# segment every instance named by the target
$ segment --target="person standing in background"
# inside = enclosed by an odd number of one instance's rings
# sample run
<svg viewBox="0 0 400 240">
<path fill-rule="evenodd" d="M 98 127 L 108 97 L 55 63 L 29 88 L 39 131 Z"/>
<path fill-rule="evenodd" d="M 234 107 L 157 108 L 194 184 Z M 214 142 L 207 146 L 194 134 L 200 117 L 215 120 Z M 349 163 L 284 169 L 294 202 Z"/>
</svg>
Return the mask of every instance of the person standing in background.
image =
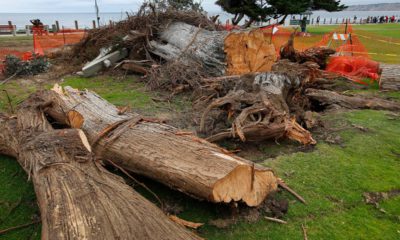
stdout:
<svg viewBox="0 0 400 240">
<path fill-rule="evenodd" d="M 319 26 L 320 20 L 320 16 L 318 16 L 316 20 L 316 25 Z"/>
<path fill-rule="evenodd" d="M 307 17 L 303 17 L 303 18 L 300 22 L 301 32 L 304 33 L 306 32 L 307 21 Z"/>
</svg>

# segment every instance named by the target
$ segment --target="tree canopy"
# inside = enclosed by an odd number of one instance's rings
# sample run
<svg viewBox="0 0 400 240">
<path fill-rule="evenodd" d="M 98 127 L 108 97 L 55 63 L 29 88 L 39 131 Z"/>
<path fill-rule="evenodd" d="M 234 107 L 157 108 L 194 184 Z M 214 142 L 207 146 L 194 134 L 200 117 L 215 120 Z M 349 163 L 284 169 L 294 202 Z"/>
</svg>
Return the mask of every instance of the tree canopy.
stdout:
<svg viewBox="0 0 400 240">
<path fill-rule="evenodd" d="M 286 17 L 291 14 L 300 14 L 305 12 L 308 10 L 314 10 L 339 11 L 343 10 L 347 7 L 339 2 L 341 0 L 270 0 L 217 0 L 216 4 L 222 7 L 223 10 L 234 15 L 232 22 L 236 26 L 246 15 L 249 19 L 249 22 L 258 21 L 266 21 L 272 18 L 275 19 L 283 17 L 281 21 L 282 23 Z"/>
<path fill-rule="evenodd" d="M 158 9 L 167 9 L 169 8 L 177 10 L 190 11 L 202 12 L 204 11 L 201 5 L 201 2 L 196 0 L 150 0 L 147 2 L 151 4 L 154 6 Z"/>
</svg>

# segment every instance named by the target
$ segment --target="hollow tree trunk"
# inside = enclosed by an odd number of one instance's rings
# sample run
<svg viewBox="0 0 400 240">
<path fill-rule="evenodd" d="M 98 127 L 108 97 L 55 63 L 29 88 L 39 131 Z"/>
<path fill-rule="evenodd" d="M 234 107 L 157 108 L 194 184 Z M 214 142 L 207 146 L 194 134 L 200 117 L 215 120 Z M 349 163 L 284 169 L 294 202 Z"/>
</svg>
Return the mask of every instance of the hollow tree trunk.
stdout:
<svg viewBox="0 0 400 240">
<path fill-rule="evenodd" d="M 169 220 L 166 215 L 154 205 L 137 193 L 119 177 L 108 172 L 93 157 L 92 149 L 83 131 L 79 129 L 54 129 L 47 120 L 43 110 L 48 104 L 37 95 L 33 95 L 21 104 L 16 117 L 0 116 L 0 153 L 14 156 L 32 180 L 41 214 L 42 228 L 42 239 L 168 239 L 200 239 L 198 236 Z"/>
<path fill-rule="evenodd" d="M 66 87 L 64 92 L 59 88 L 41 93 L 41 98 L 54 102 L 53 106 L 46 109 L 47 114 L 59 122 L 71 125 L 81 126 L 88 136 L 89 140 L 94 147 L 94 152 L 103 159 L 111 159 L 123 167 L 139 174 L 144 175 L 195 197 L 216 202 L 244 201 L 248 206 L 255 206 L 260 204 L 270 192 L 277 189 L 277 180 L 271 170 L 258 165 L 254 167 L 253 163 L 233 155 L 213 144 L 189 134 L 182 133 L 173 127 L 145 119 L 136 114 L 119 115 L 117 108 L 104 100 L 93 92 L 81 91 Z M 83 120 L 83 125 L 76 120 L 80 118 Z"/>
</svg>

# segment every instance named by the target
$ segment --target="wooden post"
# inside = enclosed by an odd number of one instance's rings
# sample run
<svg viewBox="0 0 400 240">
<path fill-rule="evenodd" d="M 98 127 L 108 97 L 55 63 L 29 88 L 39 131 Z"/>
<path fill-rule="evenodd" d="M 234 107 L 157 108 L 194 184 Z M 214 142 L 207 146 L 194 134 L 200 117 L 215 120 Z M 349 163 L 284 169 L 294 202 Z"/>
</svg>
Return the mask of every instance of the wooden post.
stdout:
<svg viewBox="0 0 400 240">
<path fill-rule="evenodd" d="M 336 24 L 338 24 L 338 17 L 336 20 Z"/>
<path fill-rule="evenodd" d="M 312 18 L 311 23 L 312 26 L 314 23 L 314 18 Z"/>
<path fill-rule="evenodd" d="M 324 18 L 324 21 L 323 23 L 325 26 L 326 22 L 326 18 Z"/>
<path fill-rule="evenodd" d="M 29 36 L 30 36 L 30 29 L 29 25 L 26 25 L 25 27 L 26 31 L 26 35 Z"/>
<path fill-rule="evenodd" d="M 332 18 L 330 18 L 330 24 L 332 24 Z"/>
<path fill-rule="evenodd" d="M 56 20 L 55 22 L 56 26 L 56 31 L 58 32 L 60 30 L 59 21 Z"/>
<path fill-rule="evenodd" d="M 94 20 L 92 21 L 93 29 L 97 28 L 96 27 L 96 21 Z"/>
<path fill-rule="evenodd" d="M 78 30 L 79 28 L 78 22 L 79 21 L 75 20 L 75 29 Z"/>
</svg>

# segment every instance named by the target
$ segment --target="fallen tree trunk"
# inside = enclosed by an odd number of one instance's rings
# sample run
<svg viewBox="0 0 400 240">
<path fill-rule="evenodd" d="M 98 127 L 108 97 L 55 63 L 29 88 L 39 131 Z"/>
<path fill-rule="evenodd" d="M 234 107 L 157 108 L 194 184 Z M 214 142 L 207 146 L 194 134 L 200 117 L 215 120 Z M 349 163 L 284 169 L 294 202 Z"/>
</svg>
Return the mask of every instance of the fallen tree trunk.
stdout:
<svg viewBox="0 0 400 240">
<path fill-rule="evenodd" d="M 41 100 L 40 95 L 34 95 L 21 104 L 16 117 L 0 116 L 0 153 L 14 156 L 32 180 L 41 214 L 42 230 L 42 239 L 169 239 L 200 239 L 198 236 L 173 222 L 160 210 L 154 205 L 137 193 L 119 177 L 108 172 L 93 157 L 92 149 L 83 131 L 79 129 L 54 129 L 47 119 L 43 111 L 49 103 Z"/>
<path fill-rule="evenodd" d="M 87 134 L 96 154 L 103 159 L 110 159 L 125 168 L 134 172 L 156 180 L 171 187 L 198 198 L 205 199 L 215 202 L 243 201 L 250 206 L 257 206 L 264 200 L 269 193 L 277 189 L 277 181 L 271 169 L 268 169 L 238 157 L 217 146 L 190 134 L 181 133 L 178 129 L 152 120 L 143 118 L 137 114 L 131 113 L 120 115 L 117 108 L 104 100 L 93 92 L 81 91 L 66 87 L 65 92 L 60 88 L 56 88 L 52 91 L 41 92 L 41 98 L 52 102 L 53 106 L 46 108 L 46 113 L 58 122 L 71 126 L 81 127 Z"/>
<path fill-rule="evenodd" d="M 380 90 L 387 91 L 400 91 L 400 65 L 388 64 L 380 64 L 380 67 L 382 70 L 381 76 L 379 82 Z"/>
<path fill-rule="evenodd" d="M 223 31 L 210 31 L 181 22 L 175 22 L 162 29 L 158 39 L 150 42 L 150 51 L 155 54 L 169 61 L 195 62 L 203 65 L 210 76 L 220 76 L 226 73 L 231 74 L 241 74 L 255 72 L 269 71 L 272 65 L 276 60 L 276 54 L 274 46 L 266 40 L 262 30 L 242 31 L 233 32 Z"/>
<path fill-rule="evenodd" d="M 305 92 L 306 96 L 313 100 L 318 101 L 322 106 L 337 105 L 345 108 L 354 109 L 368 109 L 383 110 L 387 110 L 400 111 L 400 103 L 392 101 L 385 100 L 380 98 L 373 98 L 361 96 L 348 96 L 334 92 L 326 90 L 320 90 L 308 88 Z"/>
</svg>

